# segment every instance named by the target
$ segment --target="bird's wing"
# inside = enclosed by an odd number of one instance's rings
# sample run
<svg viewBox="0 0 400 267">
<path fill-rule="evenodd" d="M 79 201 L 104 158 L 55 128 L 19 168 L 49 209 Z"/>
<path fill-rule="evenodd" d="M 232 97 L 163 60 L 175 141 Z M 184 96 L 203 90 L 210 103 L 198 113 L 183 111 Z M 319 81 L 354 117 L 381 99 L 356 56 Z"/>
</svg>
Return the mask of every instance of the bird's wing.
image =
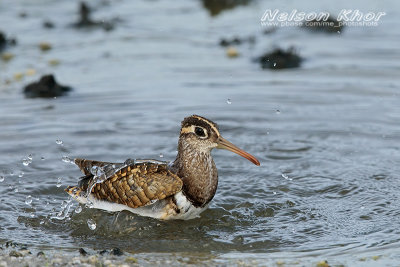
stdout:
<svg viewBox="0 0 400 267">
<path fill-rule="evenodd" d="M 183 184 L 182 180 L 175 174 L 168 170 L 167 164 L 161 164 L 149 161 L 149 162 L 134 163 L 130 165 L 121 164 L 124 166 L 115 171 L 112 175 L 107 175 L 103 181 L 92 181 L 97 178 L 92 174 L 87 172 L 91 167 L 96 166 L 104 168 L 110 165 L 114 166 L 116 164 L 105 162 L 100 162 L 79 160 L 77 164 L 86 176 L 80 181 L 80 190 L 87 190 L 91 188 L 91 195 L 97 199 L 116 203 L 126 205 L 132 208 L 135 208 L 151 204 L 156 200 L 160 200 L 181 191 Z M 70 193 L 71 188 L 66 191 Z"/>
<path fill-rule="evenodd" d="M 123 166 L 123 164 L 121 163 L 114 163 L 98 161 L 75 158 L 77 159 L 74 159 L 75 164 L 78 166 L 84 175 L 91 175 L 92 173 L 92 168 L 95 167 L 114 166 L 114 168 L 118 168 Z"/>
</svg>

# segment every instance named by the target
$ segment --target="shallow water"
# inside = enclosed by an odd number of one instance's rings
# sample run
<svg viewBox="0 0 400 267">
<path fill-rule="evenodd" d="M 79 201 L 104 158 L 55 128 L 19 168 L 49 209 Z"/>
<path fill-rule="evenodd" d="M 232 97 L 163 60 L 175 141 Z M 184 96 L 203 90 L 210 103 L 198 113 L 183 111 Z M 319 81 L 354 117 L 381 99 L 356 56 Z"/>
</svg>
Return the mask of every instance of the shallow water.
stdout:
<svg viewBox="0 0 400 267">
<path fill-rule="evenodd" d="M 290 1 L 256 2 L 211 17 L 198 1 L 141 1 L 97 2 L 93 17 L 109 19 L 117 17 L 121 20 L 113 31 L 73 29 L 68 25 L 76 20 L 77 3 L 66 1 L 5 1 L 0 2 L 0 29 L 18 39 L 18 46 L 7 49 L 17 57 L 7 63 L 0 61 L 0 174 L 5 178 L 0 184 L 0 242 L 13 241 L 40 248 L 60 248 L 66 251 L 79 247 L 98 249 L 120 247 L 127 251 L 149 253 L 182 251 L 219 254 L 226 257 L 276 252 L 287 257 L 350 255 L 367 252 L 384 254 L 400 248 L 400 182 L 400 104 L 399 5 L 394 1 L 381 3 L 336 1 L 327 6 L 311 1 L 298 6 Z M 220 178 L 218 191 L 209 209 L 196 220 L 165 222 L 136 216 L 126 212 L 116 214 L 85 208 L 76 213 L 77 204 L 69 201 L 63 188 L 76 183 L 80 173 L 76 167 L 62 159 L 66 156 L 120 162 L 128 158 L 175 159 L 180 120 L 191 114 L 200 114 L 218 123 L 224 137 L 257 157 L 261 163 L 260 168 L 227 151 L 213 151 Z M 280 28 L 273 34 L 263 36 L 259 21 L 264 9 L 274 7 L 286 10 L 326 10 L 336 13 L 344 7 L 389 12 L 378 27 L 350 27 L 335 35 L 317 34 L 294 27 Z M 262 70 L 251 60 L 275 45 L 286 47 L 293 45 L 306 60 L 300 69 L 276 71 Z M 55 73 L 57 81 L 75 88 L 68 96 L 55 99 L 25 99 L 21 91 L 24 85 L 47 73 Z M 241 57 L 234 59 L 226 58 L 224 49 L 218 46 L 219 38 L 256 35 L 256 44 L 237 46 Z M 31 68 L 37 73 L 15 82 L 13 75 Z M 44 53 L 36 47 L 42 41 L 51 42 L 53 49 Z M 56 29 L 44 30 L 41 25 L 46 18 L 55 23 Z M 60 60 L 58 67 L 47 64 L 50 59 Z M 88 219 L 96 225 L 94 231 L 88 228 Z M 26 18 L 17 17 L 22 10 L 28 14 Z"/>
</svg>

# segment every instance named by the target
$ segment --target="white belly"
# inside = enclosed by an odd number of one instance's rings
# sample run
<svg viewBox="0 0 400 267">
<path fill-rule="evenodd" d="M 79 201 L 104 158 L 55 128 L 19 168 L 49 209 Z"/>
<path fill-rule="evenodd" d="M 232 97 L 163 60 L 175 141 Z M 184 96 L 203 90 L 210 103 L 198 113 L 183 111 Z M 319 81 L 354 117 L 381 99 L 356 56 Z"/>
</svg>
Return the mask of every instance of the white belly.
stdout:
<svg viewBox="0 0 400 267">
<path fill-rule="evenodd" d="M 204 207 L 197 207 L 193 206 L 191 202 L 184 196 L 182 192 L 180 192 L 174 195 L 175 202 L 180 212 L 176 212 L 176 211 L 169 208 L 169 200 L 159 200 L 152 204 L 146 206 L 135 208 L 131 208 L 125 205 L 96 199 L 90 195 L 88 198 L 78 197 L 77 201 L 83 204 L 87 204 L 91 203 L 88 207 L 99 209 L 115 212 L 119 211 L 126 210 L 138 215 L 143 216 L 150 217 L 158 219 L 169 220 L 176 219 L 187 220 L 199 217 L 200 213 L 207 209 L 209 205 L 208 204 Z"/>
</svg>

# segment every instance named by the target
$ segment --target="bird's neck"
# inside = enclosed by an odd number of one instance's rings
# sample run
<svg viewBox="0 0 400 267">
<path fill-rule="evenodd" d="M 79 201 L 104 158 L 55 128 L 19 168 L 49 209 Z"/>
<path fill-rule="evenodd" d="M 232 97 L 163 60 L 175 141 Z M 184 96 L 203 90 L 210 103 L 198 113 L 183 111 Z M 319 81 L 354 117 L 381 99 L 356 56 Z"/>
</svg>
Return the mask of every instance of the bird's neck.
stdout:
<svg viewBox="0 0 400 267">
<path fill-rule="evenodd" d="M 178 153 L 176 159 L 171 166 L 171 170 L 177 174 L 183 181 L 183 193 L 195 206 L 202 207 L 209 203 L 215 195 L 218 183 L 218 175 L 216 167 L 211 155 L 211 150 L 200 151 L 184 140 L 180 139 L 178 146 Z"/>
</svg>

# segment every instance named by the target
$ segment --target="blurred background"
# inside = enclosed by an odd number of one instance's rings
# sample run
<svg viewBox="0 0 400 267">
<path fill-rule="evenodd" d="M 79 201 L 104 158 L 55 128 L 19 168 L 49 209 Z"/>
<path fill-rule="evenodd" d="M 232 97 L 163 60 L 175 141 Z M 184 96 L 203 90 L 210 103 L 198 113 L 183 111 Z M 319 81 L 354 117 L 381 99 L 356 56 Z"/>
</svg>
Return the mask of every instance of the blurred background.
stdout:
<svg viewBox="0 0 400 267">
<path fill-rule="evenodd" d="M 391 264 L 399 260 L 396 250 L 400 249 L 400 181 L 400 104 L 400 36 L 399 3 L 395 1 L 348 1 L 176 0 L 106 1 L 0 0 L 0 245 L 9 241 L 26 244 L 34 249 L 59 249 L 72 254 L 80 247 L 97 250 L 119 247 L 131 253 L 195 252 L 218 258 L 225 265 L 232 259 L 294 258 L 308 261 L 312 255 L 339 264 L 354 264 L 365 258 L 365 263 L 374 264 L 372 257 L 378 255 L 382 264 Z M 128 158 L 150 158 L 169 161 L 174 160 L 181 119 L 192 114 L 204 116 L 218 123 L 223 136 L 257 157 L 261 163 L 259 169 L 238 156 L 222 151 L 213 151 L 220 178 L 219 188 L 210 208 L 198 219 L 189 221 L 161 222 L 123 212 L 116 214 L 81 207 L 69 199 L 63 189 L 76 183 L 81 173 L 69 160 L 75 157 L 120 162 Z M 333 20 L 343 9 L 387 13 L 373 26 L 339 26 L 336 20 L 331 27 L 280 26 L 262 25 L 261 18 L 267 9 L 285 12 L 329 12 Z"/>
</svg>

